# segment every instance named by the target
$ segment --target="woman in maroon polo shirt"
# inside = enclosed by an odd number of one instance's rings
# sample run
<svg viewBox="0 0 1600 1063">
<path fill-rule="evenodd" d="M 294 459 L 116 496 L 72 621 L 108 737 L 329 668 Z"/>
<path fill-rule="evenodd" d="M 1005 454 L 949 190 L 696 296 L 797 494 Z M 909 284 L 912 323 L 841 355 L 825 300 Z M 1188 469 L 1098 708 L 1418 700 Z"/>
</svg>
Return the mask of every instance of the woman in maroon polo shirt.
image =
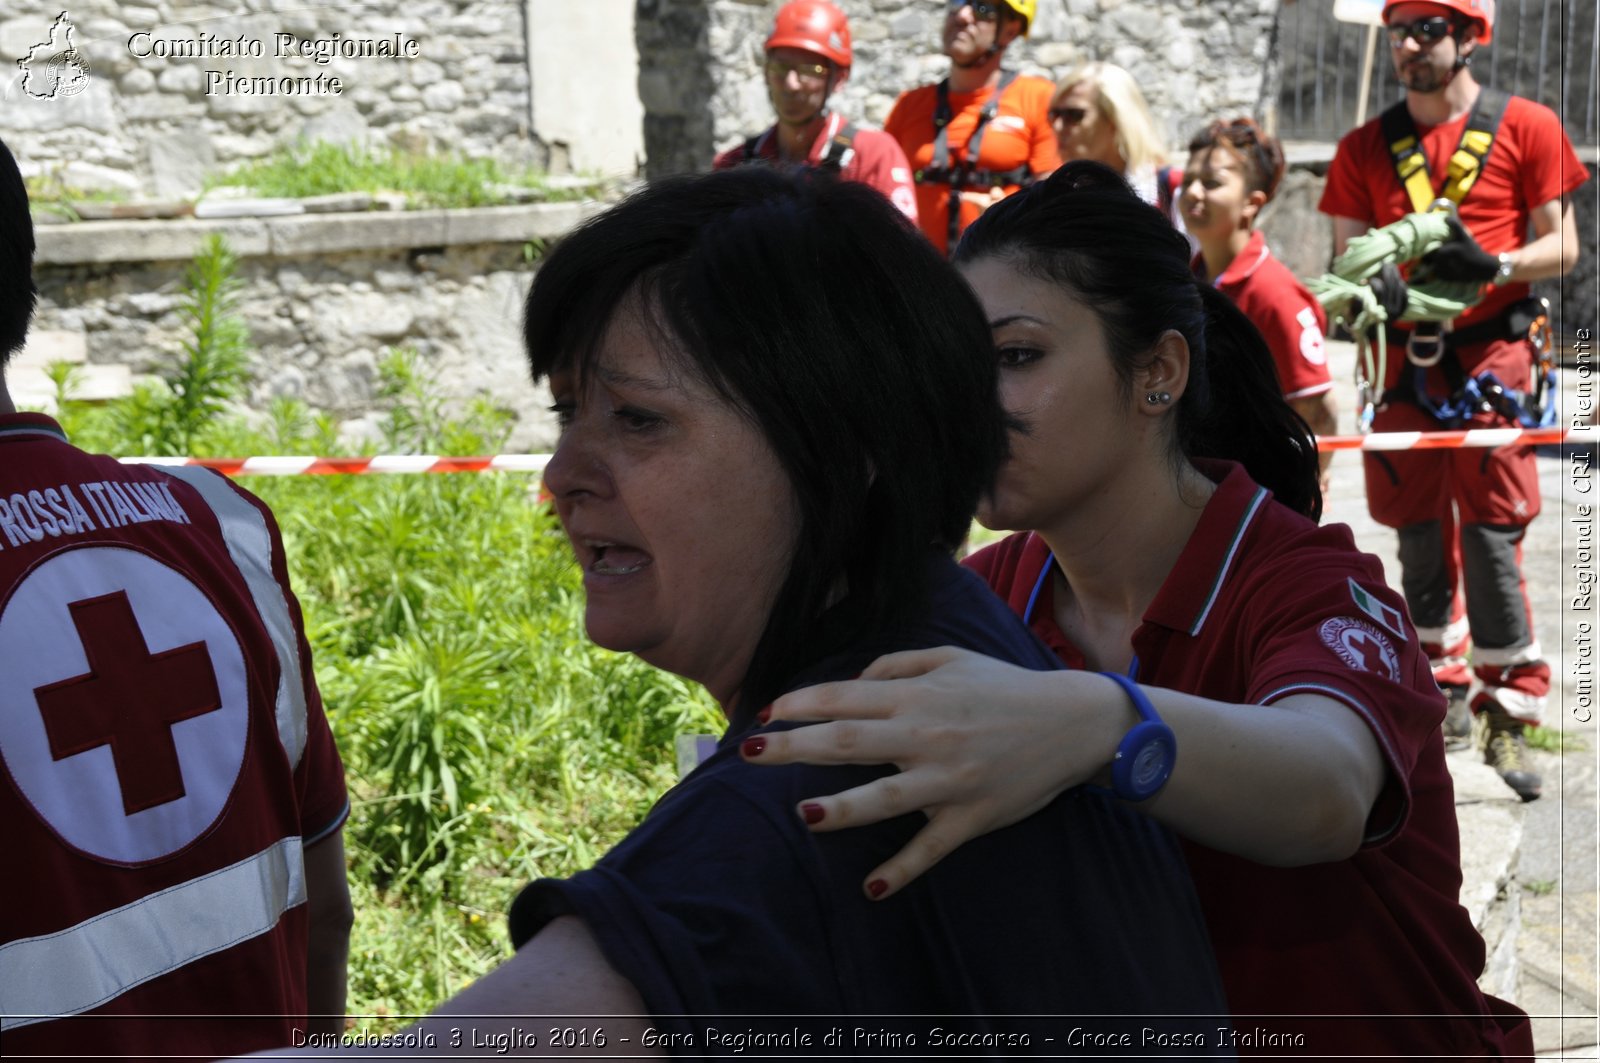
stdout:
<svg viewBox="0 0 1600 1063">
<path fill-rule="evenodd" d="M 988 311 L 1012 425 L 1012 451 L 978 517 L 987 527 L 1022 530 L 967 560 L 1072 670 L 1033 674 L 950 648 L 880 657 L 857 681 L 816 686 L 778 699 L 771 720 L 834 722 L 773 735 L 752 762 L 897 763 L 902 772 L 837 795 L 803 800 L 796 811 L 815 831 L 844 828 L 922 809 L 930 818 L 913 842 L 866 878 L 867 895 L 885 899 L 952 850 L 1080 784 L 1104 787 L 1181 834 L 1206 914 L 1242 1053 L 1300 1051 L 1321 1055 L 1387 1057 L 1532 1053 L 1527 1016 L 1477 989 L 1485 947 L 1457 900 L 1461 878 L 1453 796 L 1438 729 L 1445 708 L 1399 598 L 1384 584 L 1379 561 L 1358 551 L 1346 526 L 1321 528 L 1316 453 L 1308 428 L 1285 404 L 1262 338 L 1218 290 L 1192 276 L 1184 241 L 1104 166 L 1070 162 L 1049 180 L 994 207 L 968 230 L 954 257 Z"/>
</svg>

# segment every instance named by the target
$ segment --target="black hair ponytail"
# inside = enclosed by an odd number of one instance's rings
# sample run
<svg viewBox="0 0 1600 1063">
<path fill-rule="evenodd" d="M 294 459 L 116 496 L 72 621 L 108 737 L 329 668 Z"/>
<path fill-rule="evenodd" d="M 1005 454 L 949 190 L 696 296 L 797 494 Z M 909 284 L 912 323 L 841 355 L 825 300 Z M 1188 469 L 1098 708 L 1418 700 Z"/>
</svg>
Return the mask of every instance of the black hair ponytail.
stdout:
<svg viewBox="0 0 1600 1063">
<path fill-rule="evenodd" d="M 1192 385 L 1178 405 L 1178 442 L 1186 456 L 1231 460 L 1242 464 L 1255 482 L 1269 489 L 1280 503 L 1317 521 L 1323 512 L 1315 434 L 1283 397 L 1272 356 L 1263 336 L 1230 298 L 1208 283 L 1195 281 L 1205 312 L 1205 381 L 1199 390 Z"/>
</svg>

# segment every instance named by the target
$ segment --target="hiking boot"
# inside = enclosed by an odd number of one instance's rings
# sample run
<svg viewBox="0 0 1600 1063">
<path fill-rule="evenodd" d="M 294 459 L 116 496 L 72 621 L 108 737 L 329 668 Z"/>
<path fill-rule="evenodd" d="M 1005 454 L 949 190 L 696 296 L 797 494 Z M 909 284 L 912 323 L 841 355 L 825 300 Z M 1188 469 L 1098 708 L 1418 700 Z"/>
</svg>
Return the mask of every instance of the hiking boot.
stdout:
<svg viewBox="0 0 1600 1063">
<path fill-rule="evenodd" d="M 1441 684 L 1441 688 L 1447 699 L 1447 712 L 1444 718 L 1442 727 L 1445 749 L 1450 750 L 1465 748 L 1471 744 L 1473 728 L 1473 714 L 1469 704 L 1469 686 L 1457 684 Z"/>
<path fill-rule="evenodd" d="M 1538 799 L 1542 793 L 1542 778 L 1528 767 L 1528 754 L 1524 734 L 1524 723 L 1511 717 L 1493 699 L 1483 699 L 1483 710 L 1487 723 L 1487 738 L 1484 761 L 1495 770 L 1512 790 L 1525 802 Z"/>
</svg>

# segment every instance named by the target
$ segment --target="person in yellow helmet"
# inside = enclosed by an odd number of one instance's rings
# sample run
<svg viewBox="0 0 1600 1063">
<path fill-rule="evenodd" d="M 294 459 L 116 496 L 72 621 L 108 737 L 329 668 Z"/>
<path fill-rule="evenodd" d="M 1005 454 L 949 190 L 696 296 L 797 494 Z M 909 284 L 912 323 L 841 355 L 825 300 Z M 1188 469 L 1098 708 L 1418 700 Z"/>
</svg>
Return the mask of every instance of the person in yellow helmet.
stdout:
<svg viewBox="0 0 1600 1063">
<path fill-rule="evenodd" d="M 897 139 L 910 162 L 917 189 L 917 210 L 920 227 L 937 248 L 949 254 L 963 229 L 989 205 L 1059 167 L 1060 159 L 1048 113 L 1055 86 L 1048 80 L 1001 69 L 1005 48 L 1018 37 L 1026 35 L 1036 15 L 1036 0 L 948 0 L 942 35 L 943 52 L 951 61 L 950 75 L 936 84 L 920 86 L 901 95 L 885 123 L 885 130 Z"/>
</svg>

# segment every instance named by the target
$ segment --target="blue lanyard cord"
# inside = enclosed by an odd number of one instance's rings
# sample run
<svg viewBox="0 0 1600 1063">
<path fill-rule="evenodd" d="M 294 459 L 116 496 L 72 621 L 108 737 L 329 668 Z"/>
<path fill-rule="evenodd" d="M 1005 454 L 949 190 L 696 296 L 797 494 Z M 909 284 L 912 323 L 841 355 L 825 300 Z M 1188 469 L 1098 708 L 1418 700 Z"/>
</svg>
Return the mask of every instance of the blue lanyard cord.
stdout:
<svg viewBox="0 0 1600 1063">
<path fill-rule="evenodd" d="M 1022 618 L 1024 626 L 1031 626 L 1032 619 L 1038 598 L 1048 579 L 1055 562 L 1052 550 L 1048 555 L 1045 563 L 1029 595 Z M 1138 654 L 1134 654 L 1127 672 L 1129 678 L 1137 681 L 1139 668 Z"/>
</svg>

